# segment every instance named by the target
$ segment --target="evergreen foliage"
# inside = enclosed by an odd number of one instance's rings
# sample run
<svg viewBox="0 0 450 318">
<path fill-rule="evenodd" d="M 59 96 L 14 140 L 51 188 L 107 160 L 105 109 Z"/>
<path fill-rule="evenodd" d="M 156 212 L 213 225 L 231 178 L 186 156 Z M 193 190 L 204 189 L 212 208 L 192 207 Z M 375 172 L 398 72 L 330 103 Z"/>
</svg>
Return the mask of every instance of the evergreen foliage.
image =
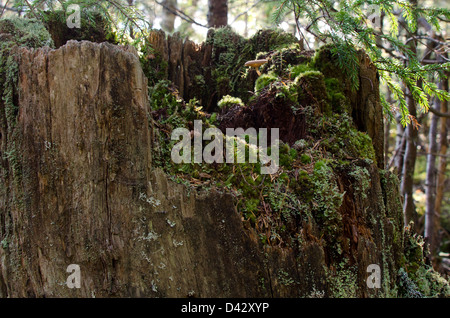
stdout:
<svg viewBox="0 0 450 318">
<path fill-rule="evenodd" d="M 402 115 L 402 124 L 405 125 L 411 122 L 405 98 L 405 93 L 402 89 L 400 83 L 404 84 L 421 110 L 426 112 L 429 107 L 429 97 L 436 97 L 442 100 L 449 100 L 450 96 L 448 92 L 441 90 L 430 80 L 437 75 L 442 78 L 450 69 L 449 60 L 439 64 L 424 64 L 419 60 L 417 52 L 411 48 L 411 42 L 428 47 L 426 35 L 417 34 L 419 18 L 425 21 L 435 31 L 441 30 L 440 23 L 450 21 L 450 10 L 442 8 L 423 7 L 417 6 L 412 2 L 397 0 L 359 0 L 341 1 L 325 0 L 321 1 L 305 0 L 277 0 L 278 5 L 273 15 L 274 23 L 281 23 L 287 14 L 294 13 L 299 34 L 303 35 L 307 32 L 314 35 L 317 41 L 333 44 L 333 54 L 342 70 L 352 79 L 353 88 L 357 89 L 359 84 L 357 80 L 358 68 L 357 53 L 358 49 L 364 49 L 368 54 L 377 68 L 382 81 L 388 88 L 397 102 L 399 110 Z M 375 14 L 382 15 L 386 18 L 385 23 L 389 24 L 389 33 L 385 34 L 372 20 Z M 384 99 L 383 104 L 387 113 L 391 114 L 391 108 Z M 399 36 L 402 31 L 406 34 L 406 41 L 400 41 Z M 307 21 L 307 25 L 301 25 L 299 21 Z"/>
</svg>

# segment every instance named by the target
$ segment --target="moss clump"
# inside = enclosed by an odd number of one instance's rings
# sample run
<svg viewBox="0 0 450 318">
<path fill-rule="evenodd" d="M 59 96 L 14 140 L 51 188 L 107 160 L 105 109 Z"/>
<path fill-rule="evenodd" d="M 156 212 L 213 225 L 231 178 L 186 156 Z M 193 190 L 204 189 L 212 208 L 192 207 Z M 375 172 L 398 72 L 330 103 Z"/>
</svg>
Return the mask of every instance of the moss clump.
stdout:
<svg viewBox="0 0 450 318">
<path fill-rule="evenodd" d="M 170 81 L 166 80 L 162 80 L 158 82 L 152 87 L 149 87 L 149 96 L 150 108 L 153 110 L 159 110 L 163 109 L 167 111 L 167 113 L 171 115 L 175 113 L 178 107 L 181 102 L 181 98 L 178 96 L 178 92 L 174 86 Z"/>
<path fill-rule="evenodd" d="M 142 67 L 144 73 L 148 79 L 150 85 L 155 85 L 159 81 L 167 79 L 168 69 L 168 62 L 163 58 L 161 53 L 152 48 L 148 43 L 141 48 L 141 53 L 140 60 Z"/>
<path fill-rule="evenodd" d="M 327 98 L 327 90 L 325 85 L 324 76 L 321 72 L 317 71 L 307 71 L 300 74 L 295 80 L 298 84 L 299 88 L 301 88 L 299 95 L 299 103 L 305 105 L 318 105 L 321 112 L 328 115 L 331 113 L 331 109 L 329 106 Z"/>
<path fill-rule="evenodd" d="M 7 36 L 2 40 L 2 47 L 17 45 L 19 46 L 36 48 L 45 46 L 54 47 L 53 41 L 49 33 L 41 22 L 35 19 L 13 18 L 9 18 L 5 19 L 0 19 L 0 33 L 1 33 Z"/>
<path fill-rule="evenodd" d="M 322 136 L 323 140 L 321 142 L 322 147 L 334 157 L 344 159 L 355 158 L 368 159 L 374 162 L 376 162 L 375 152 L 371 138 L 366 133 L 358 131 L 355 127 L 352 119 L 349 114 L 345 113 L 341 114 L 333 114 L 330 116 L 311 115 L 311 117 L 307 119 L 307 122 L 319 123 L 308 129 L 315 138 Z"/>
<path fill-rule="evenodd" d="M 343 90 L 342 83 L 336 78 L 326 78 L 325 83 L 327 94 L 328 99 L 331 106 L 332 112 L 337 113 L 341 113 L 346 112 L 350 114 L 351 110 L 350 108 L 350 104 Z"/>
<path fill-rule="evenodd" d="M 217 91 L 217 102 L 223 95 L 231 95 L 241 98 L 245 103 L 249 97 L 248 93 L 251 83 L 243 82 L 241 80 L 242 75 L 245 71 L 244 65 L 246 61 L 252 58 L 251 48 L 243 37 L 237 34 L 229 27 L 215 29 L 210 29 L 205 43 L 212 45 L 212 55 L 211 53 L 212 64 L 211 73 L 213 82 L 212 85 L 216 85 L 214 91 Z"/>
<path fill-rule="evenodd" d="M 76 40 L 80 41 L 85 40 L 98 43 L 105 42 L 109 42 L 115 44 L 119 43 L 116 33 L 115 33 L 111 24 L 100 13 L 92 11 L 82 11 L 81 26 L 80 28 L 68 28 L 67 23 L 68 13 L 64 10 L 56 10 L 52 11 L 43 12 L 42 19 L 54 42 L 57 48 L 63 45 L 70 40 Z"/>
<path fill-rule="evenodd" d="M 255 91 L 256 93 L 261 92 L 262 89 L 277 81 L 278 81 L 278 76 L 272 73 L 268 73 L 270 74 L 263 74 L 256 80 L 255 87 Z"/>
<path fill-rule="evenodd" d="M 255 57 L 262 58 L 261 52 L 270 52 L 275 51 L 275 55 L 279 56 L 280 60 L 292 59 L 295 65 L 299 59 L 303 60 L 298 47 L 298 41 L 293 35 L 279 30 L 264 30 L 260 31 L 251 38 L 247 40 L 233 32 L 229 26 L 222 28 L 209 30 L 206 43 L 212 45 L 213 50 L 211 55 L 212 63 L 211 72 L 214 89 L 217 95 L 217 101 L 221 99 L 223 95 L 229 95 L 239 97 L 245 104 L 249 101 L 256 79 L 255 72 L 251 72 L 243 65 L 249 60 L 255 59 Z M 268 65 L 264 65 L 260 70 L 266 70 Z M 280 63 L 271 63 L 271 65 L 277 65 Z M 279 60 L 275 56 L 274 61 Z M 294 46 L 297 48 L 288 48 Z"/>
<path fill-rule="evenodd" d="M 357 297 L 357 291 L 358 281 L 357 268 L 348 266 L 344 263 L 340 263 L 335 271 L 327 270 L 327 280 L 329 281 L 330 289 L 330 297 L 335 298 L 353 298 Z"/>
<path fill-rule="evenodd" d="M 310 164 L 311 162 L 311 158 L 310 156 L 306 154 L 302 154 L 300 158 L 301 163 L 304 164 Z"/>
<path fill-rule="evenodd" d="M 328 44 L 319 48 L 315 53 L 311 61 L 311 67 L 323 73 L 325 77 L 330 78 L 337 78 L 342 81 L 347 80 L 345 72 L 339 67 L 337 61 L 336 57 L 333 52 L 334 52 L 336 48 L 334 44 Z"/>
<path fill-rule="evenodd" d="M 296 65 L 295 65 L 290 68 L 290 76 L 291 78 L 295 78 L 299 76 L 303 73 L 313 70 L 308 63 L 304 63 Z"/>
<path fill-rule="evenodd" d="M 233 97 L 229 95 L 226 95 L 222 97 L 222 98 L 218 103 L 218 107 L 222 109 L 225 109 L 230 108 L 234 106 L 237 106 L 244 107 L 244 104 L 241 99 L 237 97 Z"/>
<path fill-rule="evenodd" d="M 298 40 L 293 34 L 285 32 L 280 29 L 267 29 L 263 30 L 260 30 L 248 40 L 253 49 L 253 52 L 260 52 L 262 51 L 267 52 L 282 48 L 290 47 L 293 44 L 299 44 Z"/>
</svg>

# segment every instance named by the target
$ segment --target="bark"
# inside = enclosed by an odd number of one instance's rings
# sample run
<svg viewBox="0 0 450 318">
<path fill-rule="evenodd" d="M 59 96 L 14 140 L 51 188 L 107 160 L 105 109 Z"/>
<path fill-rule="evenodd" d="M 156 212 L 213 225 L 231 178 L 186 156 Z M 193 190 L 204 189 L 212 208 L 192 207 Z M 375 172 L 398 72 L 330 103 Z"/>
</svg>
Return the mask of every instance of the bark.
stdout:
<svg viewBox="0 0 450 318">
<path fill-rule="evenodd" d="M 215 28 L 227 26 L 228 22 L 228 0 L 208 0 L 208 13 L 207 17 L 208 23 L 208 27 L 213 28 Z"/>
<path fill-rule="evenodd" d="M 411 122 L 405 129 L 406 140 L 405 153 L 403 160 L 402 180 L 401 187 L 401 192 L 404 196 L 404 221 L 406 225 L 413 221 L 417 230 L 417 216 L 413 196 L 413 185 L 415 166 L 417 154 L 418 129 Z M 415 117 L 417 114 L 415 101 L 410 97 L 408 97 L 408 108 L 409 114 Z"/>
<path fill-rule="evenodd" d="M 388 155 L 389 151 L 390 128 L 391 124 L 389 120 L 388 119 L 385 123 L 384 130 L 384 143 L 385 161 L 384 163 L 385 167 L 388 167 L 388 163 L 389 159 Z"/>
<path fill-rule="evenodd" d="M 440 138 L 439 147 L 439 157 L 437 170 L 436 193 L 435 208 L 434 206 L 435 214 L 435 234 L 436 232 L 435 241 L 435 246 L 439 248 L 440 244 L 441 238 L 439 234 L 440 224 L 440 217 L 442 209 L 442 203 L 444 198 L 446 177 L 447 165 L 448 164 L 446 155 L 448 150 L 448 127 L 450 127 L 450 118 L 441 118 L 440 122 L 439 133 Z M 440 112 L 445 113 L 449 113 L 448 102 L 444 100 L 440 102 Z M 449 91 L 449 84 L 448 79 L 442 81 L 442 89 L 448 91 Z"/>
<path fill-rule="evenodd" d="M 417 155 L 418 128 L 411 123 L 405 128 L 406 140 L 405 151 L 402 174 L 402 178 L 401 191 L 404 196 L 404 221 L 407 226 L 410 222 L 414 222 L 416 230 L 418 225 L 413 196 L 413 180 Z M 409 91 L 407 96 L 408 114 L 416 118 L 417 114 L 416 104 Z M 415 41 L 411 41 L 410 48 L 413 53 L 417 55 L 417 45 Z M 410 0 L 411 6 L 417 7 L 417 0 Z M 417 36 L 417 31 L 412 34 Z"/>
<path fill-rule="evenodd" d="M 393 163 L 398 176 L 401 181 L 402 178 L 403 166 L 406 141 L 405 143 L 405 129 L 398 119 L 397 127 L 396 144 L 394 154 L 392 160 Z"/>
<path fill-rule="evenodd" d="M 436 188 L 436 162 L 437 142 L 437 129 L 439 120 L 438 116 L 431 114 L 429 133 L 429 146 L 427 158 L 426 176 L 425 183 L 426 193 L 425 216 L 425 227 L 424 236 L 430 246 L 431 256 L 436 255 L 437 246 L 436 245 L 436 227 L 437 223 L 435 219 Z M 435 102 L 437 110 L 439 102 Z"/>
</svg>

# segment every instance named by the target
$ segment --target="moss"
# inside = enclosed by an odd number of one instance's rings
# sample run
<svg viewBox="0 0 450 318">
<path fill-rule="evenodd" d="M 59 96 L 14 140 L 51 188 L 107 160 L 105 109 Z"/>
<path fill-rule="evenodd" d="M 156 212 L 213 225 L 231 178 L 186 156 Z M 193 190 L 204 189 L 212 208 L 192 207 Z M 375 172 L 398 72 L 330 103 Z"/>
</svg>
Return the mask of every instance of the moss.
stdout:
<svg viewBox="0 0 450 318">
<path fill-rule="evenodd" d="M 0 19 L 0 33 L 4 34 L 5 40 L 0 42 L 0 86 L 2 93 L 2 99 L 4 103 L 4 109 L 6 122 L 3 123 L 3 128 L 7 133 L 6 148 L 4 156 L 8 160 L 13 176 L 14 183 L 16 187 L 15 199 L 20 207 L 23 203 L 23 195 L 22 184 L 23 173 L 21 149 L 22 139 L 21 129 L 16 129 L 17 117 L 19 112 L 18 97 L 18 86 L 19 66 L 16 55 L 17 51 L 17 46 L 26 47 L 37 48 L 45 46 L 53 46 L 53 42 L 50 35 L 42 24 L 38 21 L 34 19 L 11 18 L 13 19 Z M 3 175 L 8 176 L 10 171 L 5 171 Z"/>
<path fill-rule="evenodd" d="M 114 31 L 112 26 L 100 13 L 92 11 L 82 11 L 81 26 L 80 28 L 67 28 L 67 12 L 64 10 L 55 10 L 53 11 L 47 11 L 42 13 L 42 19 L 54 42 L 56 47 L 60 47 L 70 40 L 75 40 L 80 41 L 84 40 L 98 43 L 105 42 L 109 42 L 117 45 L 119 42 L 117 35 Z"/>
<path fill-rule="evenodd" d="M 303 63 L 291 67 L 290 70 L 290 78 L 294 78 L 294 79 L 299 76 L 303 73 L 313 70 L 308 63 Z"/>
<path fill-rule="evenodd" d="M 331 109 L 328 102 L 327 95 L 327 90 L 325 85 L 324 76 L 321 72 L 312 70 L 314 71 L 307 71 L 299 75 L 295 80 L 301 90 L 299 90 L 299 96 L 298 100 L 299 104 L 306 105 L 317 105 L 322 113 L 329 115 L 331 114 Z"/>
<path fill-rule="evenodd" d="M 348 266 L 348 260 L 344 259 L 342 262 L 337 264 L 335 269 L 325 268 L 325 272 L 327 277 L 327 281 L 329 285 L 329 297 L 334 298 L 354 298 L 358 296 L 357 291 L 358 287 L 358 270 L 356 266 Z"/>
<path fill-rule="evenodd" d="M 324 136 L 323 140 L 321 144 L 326 150 L 336 158 L 358 158 L 371 160 L 371 161 L 376 163 L 376 159 L 375 152 L 371 138 L 366 133 L 358 131 L 355 127 L 352 118 L 346 113 L 341 114 L 334 114 L 330 116 L 323 116 L 318 119 L 320 125 L 316 125 L 310 129 L 314 136 Z M 317 130 L 317 126 L 323 128 Z"/>
<path fill-rule="evenodd" d="M 276 82 L 278 79 L 278 78 L 275 74 L 271 73 L 267 74 L 263 74 L 257 78 L 255 85 L 255 91 L 256 93 L 261 92 L 262 89 L 268 86 L 272 83 Z"/>
<path fill-rule="evenodd" d="M 311 67 L 319 71 L 324 74 L 328 78 L 333 78 L 335 77 L 340 78 L 344 78 L 345 74 L 343 74 L 342 70 L 338 66 L 336 60 L 332 52 L 335 47 L 334 44 L 329 44 L 321 47 L 316 51 L 311 61 Z M 342 77 L 337 75 L 342 74 Z"/>
<path fill-rule="evenodd" d="M 300 158 L 301 163 L 304 164 L 310 164 L 311 162 L 311 158 L 310 156 L 306 154 L 302 154 Z"/>
<path fill-rule="evenodd" d="M 148 79 L 150 85 L 154 85 L 162 80 L 166 80 L 168 75 L 168 62 L 163 58 L 161 53 L 155 50 L 149 45 L 144 45 L 141 49 L 142 53 L 140 57 L 140 62 L 144 73 Z"/>
<path fill-rule="evenodd" d="M 327 96 L 333 112 L 336 113 L 341 113 L 345 112 L 350 113 L 351 111 L 349 102 L 343 90 L 342 83 L 336 78 L 326 78 L 325 83 L 327 92 Z"/>
<path fill-rule="evenodd" d="M 229 95 L 226 95 L 222 97 L 222 98 L 218 103 L 218 107 L 222 109 L 227 108 L 229 108 L 233 106 L 237 106 L 244 107 L 244 104 L 241 99 L 237 97 L 233 97 Z"/>
<path fill-rule="evenodd" d="M 262 51 L 267 52 L 282 48 L 290 47 L 293 44 L 298 44 L 298 40 L 293 34 L 285 32 L 280 29 L 266 29 L 264 30 L 260 30 L 254 35 L 249 39 L 249 44 L 250 43 L 254 52 L 260 52 Z"/>
<path fill-rule="evenodd" d="M 240 80 L 246 69 L 244 66 L 245 62 L 253 58 L 252 50 L 243 37 L 237 34 L 229 27 L 216 29 L 210 29 L 207 36 L 206 43 L 212 45 L 212 51 L 211 55 L 212 63 L 212 81 L 211 85 L 214 85 L 217 93 L 217 100 L 220 100 L 222 96 L 227 95 L 235 96 L 241 98 L 245 103 L 250 96 L 248 93 L 251 83 Z"/>
<path fill-rule="evenodd" d="M 181 101 L 177 93 L 177 91 L 170 81 L 166 80 L 162 80 L 157 82 L 155 86 L 149 88 L 149 94 L 150 108 L 153 110 L 166 109 L 169 115 L 174 114 L 179 105 Z"/>
<path fill-rule="evenodd" d="M 14 44 L 20 46 L 36 48 L 45 46 L 54 47 L 53 41 L 49 33 L 46 29 L 43 24 L 35 19 L 13 18 L 8 18 L 6 19 L 0 19 L 0 33 L 8 34 L 12 37 L 7 39 L 7 41 L 2 41 L 2 46 L 10 44 Z"/>
</svg>

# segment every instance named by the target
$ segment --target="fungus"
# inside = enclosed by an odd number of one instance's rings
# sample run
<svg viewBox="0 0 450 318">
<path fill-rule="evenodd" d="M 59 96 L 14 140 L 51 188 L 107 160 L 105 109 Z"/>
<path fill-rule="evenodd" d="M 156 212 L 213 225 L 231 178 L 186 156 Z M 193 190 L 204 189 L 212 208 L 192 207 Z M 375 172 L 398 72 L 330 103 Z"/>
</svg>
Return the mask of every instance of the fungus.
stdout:
<svg viewBox="0 0 450 318">
<path fill-rule="evenodd" d="M 260 70 L 259 72 L 259 67 L 264 64 L 268 62 L 268 60 L 266 59 L 261 59 L 259 60 L 255 60 L 249 61 L 245 63 L 245 66 L 254 68 L 259 76 L 261 75 Z"/>
</svg>

